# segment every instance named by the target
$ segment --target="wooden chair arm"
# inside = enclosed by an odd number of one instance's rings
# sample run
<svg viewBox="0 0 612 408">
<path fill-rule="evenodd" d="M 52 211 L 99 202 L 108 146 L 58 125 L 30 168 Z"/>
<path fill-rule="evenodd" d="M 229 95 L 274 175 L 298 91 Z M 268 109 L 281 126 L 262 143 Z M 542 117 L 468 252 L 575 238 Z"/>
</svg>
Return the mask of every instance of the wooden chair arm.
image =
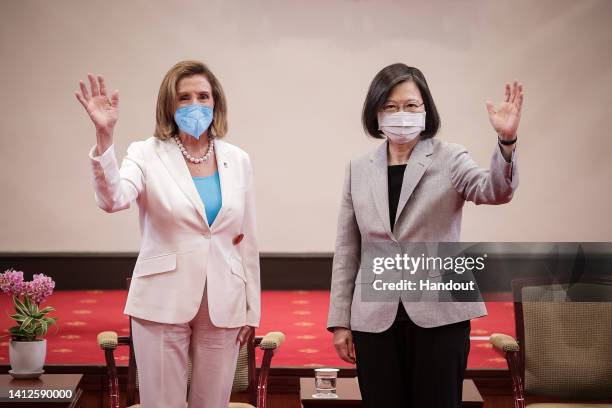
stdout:
<svg viewBox="0 0 612 408">
<path fill-rule="evenodd" d="M 257 408 L 266 408 L 267 390 L 267 386 L 272 357 L 285 340 L 285 335 L 281 332 L 270 332 L 262 337 L 255 337 L 255 345 L 263 351 L 263 356 L 259 374 L 257 389 L 257 399 L 256 404 Z"/>
<path fill-rule="evenodd" d="M 489 341 L 497 351 L 503 354 L 507 362 L 511 377 L 513 386 L 514 404 L 514 408 L 525 408 L 525 395 L 522 377 L 520 347 L 517 341 L 511 336 L 504 334 L 495 333 L 490 336 Z"/>
<path fill-rule="evenodd" d="M 489 341 L 493 346 L 495 348 L 500 351 L 505 352 L 503 353 L 513 351 L 518 352 L 520 349 L 517 341 L 511 336 L 504 334 L 497 333 L 493 333 L 490 337 Z"/>
<path fill-rule="evenodd" d="M 119 394 L 119 382 L 115 360 L 114 356 L 114 352 L 117 347 L 121 345 L 131 346 L 131 339 L 127 336 L 118 336 L 116 332 L 112 331 L 105 331 L 98 334 L 97 339 L 99 345 L 104 352 L 107 370 L 110 404 L 111 408 L 119 408 L 119 403 L 120 399 Z"/>
<path fill-rule="evenodd" d="M 260 349 L 265 350 L 273 350 L 277 349 L 281 346 L 285 339 L 284 333 L 280 332 L 269 332 L 262 338 L 258 345 Z"/>
<path fill-rule="evenodd" d="M 112 331 L 106 331 L 100 332 L 97 336 L 97 340 L 100 347 L 104 350 L 109 349 L 113 350 L 117 348 L 118 344 L 118 336 L 116 332 Z"/>
</svg>

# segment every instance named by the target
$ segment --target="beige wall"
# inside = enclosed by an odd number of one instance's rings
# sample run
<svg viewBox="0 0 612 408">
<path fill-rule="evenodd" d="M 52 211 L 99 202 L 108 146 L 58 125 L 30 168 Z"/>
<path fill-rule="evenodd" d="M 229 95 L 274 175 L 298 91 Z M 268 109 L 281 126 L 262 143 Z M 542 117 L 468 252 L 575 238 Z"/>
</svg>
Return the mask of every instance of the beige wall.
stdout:
<svg viewBox="0 0 612 408">
<path fill-rule="evenodd" d="M 350 1 L 118 1 L 1 1 L 0 10 L 1 65 L 0 132 L 0 251 L 137 251 L 139 240 L 136 209 L 110 215 L 96 209 L 86 153 L 95 141 L 92 126 L 72 93 L 88 71 L 104 74 L 110 87 L 121 91 L 121 111 L 116 133 L 117 152 L 122 157 L 129 143 L 152 135 L 157 88 L 166 70 L 179 59 L 196 58 L 208 63 L 223 83 L 230 103 L 230 131 L 227 140 L 250 152 L 255 166 L 261 247 L 263 251 L 332 251 L 344 164 L 377 144 L 364 136 L 360 126 L 360 110 L 367 87 L 379 68 L 398 61 L 419 67 L 425 73 L 442 117 L 441 138 L 466 145 L 479 164 L 487 165 L 496 137 L 489 124 L 484 103 L 488 97 L 499 103 L 505 82 L 518 77 L 525 85 L 526 98 L 519 145 L 521 184 L 512 204 L 499 207 L 465 206 L 462 240 L 471 241 L 612 241 L 612 172 L 610 122 L 612 99 L 612 32 L 609 27 L 612 13 L 611 1 L 440 1 L 436 2 Z"/>
</svg>

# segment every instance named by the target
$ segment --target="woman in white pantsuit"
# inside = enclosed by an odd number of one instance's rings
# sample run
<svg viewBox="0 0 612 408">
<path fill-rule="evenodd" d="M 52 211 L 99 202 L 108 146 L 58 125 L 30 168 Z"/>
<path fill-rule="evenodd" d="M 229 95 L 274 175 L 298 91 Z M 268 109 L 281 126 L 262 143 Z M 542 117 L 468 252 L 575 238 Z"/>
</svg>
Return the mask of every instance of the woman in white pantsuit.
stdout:
<svg viewBox="0 0 612 408">
<path fill-rule="evenodd" d="M 260 321 L 260 293 L 259 256 L 256 237 L 253 170 L 248 154 L 237 147 L 220 140 L 227 132 L 226 100 L 220 83 L 205 65 L 197 61 L 181 61 L 170 69 L 162 82 L 158 97 L 154 137 L 131 143 L 119 169 L 114 151 L 113 132 L 118 116 L 118 90 L 108 97 L 103 77 L 89 74 L 90 89 L 81 81 L 76 97 L 86 110 L 96 128 L 96 143 L 89 155 L 92 168 L 96 202 L 105 212 L 114 212 L 128 208 L 134 200 L 139 209 L 142 240 L 124 312 L 132 317 L 132 331 L 136 361 L 139 368 L 140 395 L 142 407 L 184 408 L 186 397 L 191 408 L 227 408 L 239 349 Z M 187 356 L 193 359 L 192 387 L 187 397 Z"/>
</svg>

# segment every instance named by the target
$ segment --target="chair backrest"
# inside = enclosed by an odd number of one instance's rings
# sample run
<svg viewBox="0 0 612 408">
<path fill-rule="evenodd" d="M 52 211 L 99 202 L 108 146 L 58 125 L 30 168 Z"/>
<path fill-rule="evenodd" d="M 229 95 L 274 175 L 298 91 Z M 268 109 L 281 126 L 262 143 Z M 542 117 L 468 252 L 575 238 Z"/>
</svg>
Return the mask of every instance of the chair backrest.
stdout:
<svg viewBox="0 0 612 408">
<path fill-rule="evenodd" d="M 245 343 L 240 349 L 237 362 L 236 371 L 235 371 L 232 389 L 232 393 L 239 392 L 244 392 L 248 390 L 249 386 L 249 354 L 248 343 Z"/>
<path fill-rule="evenodd" d="M 612 281 L 600 278 L 586 278 L 577 283 L 558 283 L 546 278 L 514 280 L 516 332 L 521 351 L 522 366 L 525 389 L 529 394 L 569 399 L 608 399 L 612 397 Z"/>
<path fill-rule="evenodd" d="M 256 373 L 255 350 L 256 346 L 254 333 L 252 331 L 251 335 L 244 344 L 240 347 L 232 388 L 232 393 L 243 392 L 249 392 L 250 396 L 250 402 L 253 403 L 256 398 Z M 129 348 L 131 349 L 128 370 L 128 383 L 133 379 L 134 388 L 134 392 L 130 392 L 130 388 L 128 384 L 128 393 L 127 397 L 129 402 L 135 401 L 139 390 L 138 375 L 138 371 L 132 347 Z M 187 395 L 188 395 L 192 377 L 192 363 L 190 358 L 188 364 L 188 380 Z M 126 278 L 127 289 L 129 290 L 131 278 Z M 129 320 L 130 328 L 130 339 L 132 338 L 131 333 L 131 316 Z"/>
</svg>

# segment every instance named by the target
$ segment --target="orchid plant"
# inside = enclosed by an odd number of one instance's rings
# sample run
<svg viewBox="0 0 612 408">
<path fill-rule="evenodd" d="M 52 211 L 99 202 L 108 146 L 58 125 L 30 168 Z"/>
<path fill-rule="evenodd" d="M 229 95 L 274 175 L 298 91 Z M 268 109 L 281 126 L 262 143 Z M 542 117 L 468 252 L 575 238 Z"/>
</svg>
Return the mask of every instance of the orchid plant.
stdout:
<svg viewBox="0 0 612 408">
<path fill-rule="evenodd" d="M 49 277 L 43 274 L 34 274 L 32 281 L 24 281 L 23 275 L 23 271 L 17 271 L 11 268 L 0 274 L 0 289 L 4 293 L 11 295 L 13 299 L 16 313 L 9 316 L 18 324 L 8 330 L 9 334 L 13 340 L 24 341 L 35 341 L 46 335 L 49 327 L 57 322 L 57 318 L 53 317 L 46 317 L 47 314 L 55 310 L 53 307 L 49 306 L 39 310 L 39 305 L 47 299 L 52 293 L 56 283 Z"/>
</svg>

